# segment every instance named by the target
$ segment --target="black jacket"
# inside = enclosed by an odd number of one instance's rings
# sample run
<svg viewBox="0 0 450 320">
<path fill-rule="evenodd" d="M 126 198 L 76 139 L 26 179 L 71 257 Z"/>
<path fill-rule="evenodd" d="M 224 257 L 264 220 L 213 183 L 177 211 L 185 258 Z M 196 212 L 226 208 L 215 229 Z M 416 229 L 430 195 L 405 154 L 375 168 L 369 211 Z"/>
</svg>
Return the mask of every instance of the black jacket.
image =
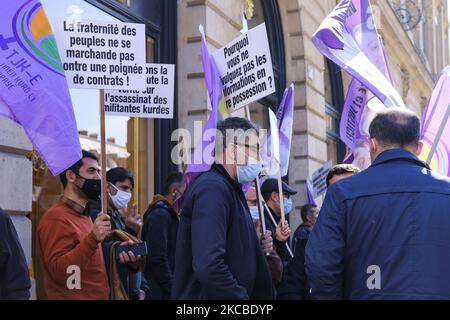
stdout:
<svg viewBox="0 0 450 320">
<path fill-rule="evenodd" d="M 264 213 L 265 219 L 266 229 L 271 231 L 274 245 L 275 248 L 277 253 L 281 259 L 283 263 L 283 265 L 285 265 L 290 261 L 291 257 L 287 248 L 286 245 L 287 244 L 289 245 L 287 241 L 278 241 L 276 238 L 276 227 L 268 215 L 269 214 L 266 209 L 264 209 Z M 271 211 L 270 215 L 271 214 L 277 224 L 279 223 L 280 219 L 272 210 L 273 209 L 269 208 Z"/>
<path fill-rule="evenodd" d="M 172 298 L 177 299 L 269 299 L 273 297 L 272 281 L 265 256 L 260 246 L 252 219 L 242 190 L 242 186 L 233 180 L 221 165 L 214 164 L 210 170 L 197 178 L 188 189 L 181 217 L 178 233 L 176 253 L 176 260 L 172 293 Z"/>
<path fill-rule="evenodd" d="M 31 297 L 29 291 L 31 286 L 27 263 L 15 229 L 10 217 L 4 211 L 0 209 L 0 300 L 27 300 Z"/>
<path fill-rule="evenodd" d="M 305 224 L 301 224 L 295 231 L 293 235 L 292 242 L 292 248 L 294 252 L 295 250 L 297 245 L 301 242 L 302 242 L 304 247 L 305 247 L 310 234 L 312 230 L 311 226 Z"/>
<path fill-rule="evenodd" d="M 307 225 L 303 224 L 298 227 L 294 233 L 293 238 L 294 257 L 289 262 L 284 271 L 282 280 L 277 292 L 277 299 L 282 300 L 304 300 L 309 299 L 309 287 L 306 276 L 305 267 L 305 250 L 308 238 L 311 231 L 311 227 Z"/>
<path fill-rule="evenodd" d="M 142 240 L 146 242 L 150 253 L 147 258 L 147 262 L 144 271 L 144 275 L 148 282 L 150 287 L 151 293 L 150 299 L 155 300 L 162 300 L 170 299 L 170 297 L 175 261 L 175 253 L 177 233 L 179 220 L 177 214 L 166 200 L 162 199 L 154 201 L 144 215 L 142 234 Z"/>
</svg>

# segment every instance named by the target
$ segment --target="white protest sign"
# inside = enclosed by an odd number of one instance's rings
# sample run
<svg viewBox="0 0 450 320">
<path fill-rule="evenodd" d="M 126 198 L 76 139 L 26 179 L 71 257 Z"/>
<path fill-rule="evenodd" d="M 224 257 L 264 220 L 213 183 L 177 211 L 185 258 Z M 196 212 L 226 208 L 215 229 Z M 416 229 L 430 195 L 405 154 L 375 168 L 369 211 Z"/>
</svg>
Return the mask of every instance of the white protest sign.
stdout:
<svg viewBox="0 0 450 320">
<path fill-rule="evenodd" d="M 314 194 L 314 198 L 317 198 L 327 190 L 326 179 L 327 175 L 329 171 L 332 167 L 332 161 L 329 161 L 326 163 L 320 168 L 312 174 L 312 183 Z"/>
<path fill-rule="evenodd" d="M 145 25 L 141 24 L 114 22 L 78 21 L 76 23 L 63 20 L 56 23 L 55 34 L 69 87 L 74 88 L 105 89 L 122 89 L 127 86 L 139 90 L 145 90 L 145 59 Z"/>
<path fill-rule="evenodd" d="M 169 64 L 146 64 L 146 83 L 147 87 L 144 91 L 134 90 L 109 90 L 105 91 L 104 99 L 105 111 L 106 115 L 115 115 L 135 117 L 158 118 L 165 118 L 169 119 L 173 118 L 174 94 L 174 83 L 175 65 Z"/>
<path fill-rule="evenodd" d="M 263 23 L 245 33 L 238 37 L 222 48 L 216 51 L 213 56 L 220 74 L 223 85 L 223 91 L 227 108 L 230 113 L 254 101 L 256 101 L 274 92 L 275 88 L 272 63 L 266 29 L 265 23 Z"/>
</svg>

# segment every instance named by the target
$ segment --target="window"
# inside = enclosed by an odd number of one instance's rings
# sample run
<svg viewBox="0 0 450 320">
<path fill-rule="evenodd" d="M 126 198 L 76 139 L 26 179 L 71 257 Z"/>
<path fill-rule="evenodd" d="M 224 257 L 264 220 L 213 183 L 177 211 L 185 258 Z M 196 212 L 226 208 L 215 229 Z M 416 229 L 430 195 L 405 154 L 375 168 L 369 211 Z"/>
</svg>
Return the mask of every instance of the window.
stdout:
<svg viewBox="0 0 450 320">
<path fill-rule="evenodd" d="M 344 101 L 342 79 L 340 68 L 331 61 L 326 58 L 325 65 L 324 79 L 325 83 L 325 109 L 326 113 L 325 117 L 327 137 L 327 160 L 332 160 L 334 165 L 342 162 L 345 156 L 346 147 L 340 139 L 339 124 Z"/>
</svg>

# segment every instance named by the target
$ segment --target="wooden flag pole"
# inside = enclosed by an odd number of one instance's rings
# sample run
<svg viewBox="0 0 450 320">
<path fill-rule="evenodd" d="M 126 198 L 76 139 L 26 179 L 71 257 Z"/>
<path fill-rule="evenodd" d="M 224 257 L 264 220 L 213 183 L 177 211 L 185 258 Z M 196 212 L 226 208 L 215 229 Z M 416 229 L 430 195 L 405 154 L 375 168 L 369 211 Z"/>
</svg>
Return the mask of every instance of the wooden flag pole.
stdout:
<svg viewBox="0 0 450 320">
<path fill-rule="evenodd" d="M 279 162 L 277 160 L 276 162 L 278 166 L 278 186 L 280 202 L 281 219 L 282 225 L 283 227 L 285 224 L 285 218 L 284 203 L 284 199 L 282 187 L 281 171 L 281 167 Z"/>
<path fill-rule="evenodd" d="M 272 223 L 275 227 L 276 229 L 277 225 L 276 222 L 269 209 L 266 203 L 264 201 L 264 205 L 267 211 Z M 294 256 L 291 249 L 290 248 L 287 242 L 285 242 L 285 245 L 292 259 Z"/>
<path fill-rule="evenodd" d="M 448 120 L 450 116 L 450 105 L 449 105 L 445 114 L 442 122 L 440 126 L 434 141 L 427 159 L 427 164 L 430 165 L 434 154 L 437 148 L 437 146 L 441 138 Z"/>
<path fill-rule="evenodd" d="M 263 236 L 266 232 L 267 228 L 266 227 L 264 214 L 264 210 L 262 200 L 260 181 L 259 176 L 257 176 L 255 180 L 255 184 L 258 206 L 259 216 L 261 223 L 261 232 Z M 245 109 L 246 116 L 249 121 L 251 121 L 251 118 L 249 108 L 246 104 Z"/>
<path fill-rule="evenodd" d="M 104 96 L 104 90 L 100 88 L 100 122 L 101 128 L 100 132 L 101 152 L 101 184 L 102 188 L 101 193 L 101 201 L 102 213 L 107 214 L 107 194 L 106 171 L 106 149 L 105 126 L 105 119 Z"/>
</svg>

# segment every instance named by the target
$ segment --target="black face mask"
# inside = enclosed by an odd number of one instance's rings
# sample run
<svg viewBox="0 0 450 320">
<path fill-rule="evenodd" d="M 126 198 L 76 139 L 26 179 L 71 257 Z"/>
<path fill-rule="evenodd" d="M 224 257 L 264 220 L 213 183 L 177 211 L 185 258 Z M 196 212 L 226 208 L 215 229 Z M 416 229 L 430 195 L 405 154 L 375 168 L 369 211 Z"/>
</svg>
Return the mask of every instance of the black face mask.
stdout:
<svg viewBox="0 0 450 320">
<path fill-rule="evenodd" d="M 91 200 L 95 200 L 98 199 L 101 194 L 101 180 L 99 179 L 87 179 L 83 177 L 78 174 L 76 174 L 78 177 L 84 180 L 84 184 L 81 188 L 79 187 L 84 194 L 85 194 L 87 198 Z"/>
</svg>

